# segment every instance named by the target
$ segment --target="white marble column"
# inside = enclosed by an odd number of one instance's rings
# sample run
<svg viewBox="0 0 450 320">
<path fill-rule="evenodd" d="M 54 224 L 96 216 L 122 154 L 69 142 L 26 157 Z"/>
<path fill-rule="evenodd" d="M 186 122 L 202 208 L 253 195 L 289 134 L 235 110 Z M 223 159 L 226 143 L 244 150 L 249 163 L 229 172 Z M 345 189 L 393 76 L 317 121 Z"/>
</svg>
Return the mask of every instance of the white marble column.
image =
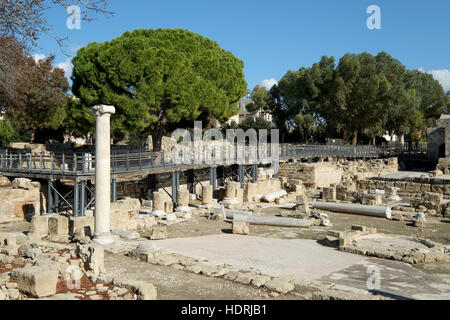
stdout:
<svg viewBox="0 0 450 320">
<path fill-rule="evenodd" d="M 95 229 L 93 241 L 100 244 L 106 244 L 114 242 L 115 238 L 111 237 L 110 226 L 110 213 L 111 191 L 110 152 L 110 145 L 111 141 L 110 132 L 110 116 L 116 112 L 114 106 L 99 105 L 92 108 L 92 113 L 96 115 L 96 130 L 95 143 L 96 143 L 95 166 Z"/>
</svg>

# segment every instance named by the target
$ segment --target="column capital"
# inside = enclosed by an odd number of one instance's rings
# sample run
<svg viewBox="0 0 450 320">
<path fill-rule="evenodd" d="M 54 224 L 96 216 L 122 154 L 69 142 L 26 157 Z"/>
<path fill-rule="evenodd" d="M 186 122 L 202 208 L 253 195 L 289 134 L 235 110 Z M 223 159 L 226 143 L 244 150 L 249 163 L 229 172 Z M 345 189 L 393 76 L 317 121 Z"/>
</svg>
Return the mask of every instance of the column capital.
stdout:
<svg viewBox="0 0 450 320">
<path fill-rule="evenodd" d="M 91 113 L 97 116 L 108 115 L 116 114 L 115 113 L 115 108 L 114 106 L 102 105 L 97 105 L 91 108 Z"/>
</svg>

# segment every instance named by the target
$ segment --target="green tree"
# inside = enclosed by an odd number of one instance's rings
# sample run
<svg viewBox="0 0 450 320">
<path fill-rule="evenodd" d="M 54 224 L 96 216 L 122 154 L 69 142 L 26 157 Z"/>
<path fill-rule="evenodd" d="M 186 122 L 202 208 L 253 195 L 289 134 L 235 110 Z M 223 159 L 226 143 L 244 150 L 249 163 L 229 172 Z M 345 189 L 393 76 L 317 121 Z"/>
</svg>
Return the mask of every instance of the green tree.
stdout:
<svg viewBox="0 0 450 320">
<path fill-rule="evenodd" d="M 304 114 L 300 113 L 295 116 L 295 120 L 297 127 L 305 141 L 308 143 L 311 141 L 315 131 L 317 127 L 317 123 L 312 114 Z"/>
<path fill-rule="evenodd" d="M 251 113 L 255 113 L 261 110 L 264 111 L 268 111 L 269 108 L 270 96 L 268 92 L 265 87 L 259 86 L 257 84 L 253 90 L 250 95 L 250 99 L 253 101 L 247 105 L 246 106 L 246 110 Z"/>
<path fill-rule="evenodd" d="M 238 112 L 238 101 L 245 95 L 247 86 L 243 71 L 243 62 L 235 57 L 231 52 L 221 49 L 216 42 L 186 30 L 159 29 L 157 30 L 138 30 L 124 33 L 121 37 L 105 43 L 92 43 L 78 51 L 77 55 L 73 60 L 73 92 L 84 105 L 108 104 L 116 106 L 116 114 L 112 119 L 112 133 L 116 135 L 133 134 L 143 131 L 147 131 L 152 134 L 155 150 L 160 150 L 162 138 L 169 124 L 211 115 L 221 121 L 225 121 Z"/>
<path fill-rule="evenodd" d="M 347 140 L 351 140 L 353 144 L 357 143 L 359 134 L 366 134 L 375 144 L 375 137 L 383 135 L 386 131 L 397 134 L 405 134 L 411 131 L 411 116 L 417 108 L 422 94 L 412 85 L 420 81 L 412 79 L 409 86 L 407 79 L 408 72 L 401 62 L 393 58 L 385 52 L 381 52 L 376 56 L 367 53 L 357 54 L 347 54 L 342 57 L 337 66 L 333 57 L 324 57 L 310 68 L 302 68 L 297 71 L 289 71 L 270 92 L 270 99 L 269 106 L 272 108 L 277 125 L 287 131 L 299 126 L 304 120 L 300 115 L 310 114 L 316 121 L 317 130 L 322 133 L 325 129 L 329 138 L 339 133 Z M 434 108 L 426 107 L 423 111 L 432 109 L 434 114 L 439 113 L 440 108 Z M 435 97 L 427 100 L 435 101 Z M 427 106 L 432 104 L 427 102 Z"/>
<path fill-rule="evenodd" d="M 54 56 L 35 62 L 33 58 L 26 56 L 22 51 L 22 56 L 17 60 L 22 62 L 19 66 L 20 74 L 20 83 L 12 86 L 13 95 L 0 94 L 0 105 L 4 106 L 6 110 L 6 118 L 17 128 L 22 132 L 29 131 L 31 136 L 30 140 L 34 143 L 34 138 L 38 130 L 53 129 L 59 128 L 62 124 L 66 115 L 64 107 L 67 102 L 67 97 L 66 93 L 69 88 L 67 80 L 62 69 L 53 67 Z"/>
<path fill-rule="evenodd" d="M 82 104 L 81 100 L 74 96 L 70 95 L 66 104 L 65 109 L 66 117 L 64 121 L 63 125 L 65 140 L 66 142 L 70 136 L 86 136 L 89 134 L 93 135 L 95 132 L 95 124 L 96 120 L 95 115 L 92 114 L 90 108 Z"/>
<path fill-rule="evenodd" d="M 3 147 L 9 147 L 10 143 L 14 141 L 18 134 L 13 125 L 7 120 L 3 121 L 0 121 L 0 145 Z"/>
</svg>

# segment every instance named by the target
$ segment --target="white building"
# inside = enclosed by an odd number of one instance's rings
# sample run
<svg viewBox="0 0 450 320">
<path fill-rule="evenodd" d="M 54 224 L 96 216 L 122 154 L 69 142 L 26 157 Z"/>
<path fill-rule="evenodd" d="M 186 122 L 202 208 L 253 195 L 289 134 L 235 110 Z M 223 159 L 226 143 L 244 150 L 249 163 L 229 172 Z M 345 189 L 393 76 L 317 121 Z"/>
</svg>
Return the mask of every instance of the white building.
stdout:
<svg viewBox="0 0 450 320">
<path fill-rule="evenodd" d="M 231 124 L 233 122 L 237 123 L 235 124 L 240 124 L 245 120 L 249 118 L 261 118 L 268 122 L 272 123 L 273 119 L 273 117 L 270 113 L 265 111 L 261 109 L 255 113 L 251 113 L 247 111 L 246 106 L 251 103 L 252 103 L 252 100 L 246 97 L 245 97 L 239 101 L 239 113 L 236 115 L 231 117 L 227 122 L 227 124 Z"/>
</svg>

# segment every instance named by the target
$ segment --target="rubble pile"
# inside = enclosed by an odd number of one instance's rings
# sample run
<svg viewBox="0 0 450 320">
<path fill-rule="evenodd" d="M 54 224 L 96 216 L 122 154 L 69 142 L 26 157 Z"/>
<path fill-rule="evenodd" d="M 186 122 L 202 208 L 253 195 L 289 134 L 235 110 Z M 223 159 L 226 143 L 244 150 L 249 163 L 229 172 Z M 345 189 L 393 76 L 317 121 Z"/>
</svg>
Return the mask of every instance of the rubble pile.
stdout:
<svg viewBox="0 0 450 320">
<path fill-rule="evenodd" d="M 0 233 L 0 300 L 21 300 L 50 298 L 55 299 L 104 300 L 134 300 L 141 299 L 145 300 L 156 299 L 156 289 L 150 283 L 125 281 L 118 279 L 109 279 L 104 264 L 104 249 L 100 246 L 88 244 L 66 245 L 39 240 L 33 240 L 20 233 Z"/>
</svg>

